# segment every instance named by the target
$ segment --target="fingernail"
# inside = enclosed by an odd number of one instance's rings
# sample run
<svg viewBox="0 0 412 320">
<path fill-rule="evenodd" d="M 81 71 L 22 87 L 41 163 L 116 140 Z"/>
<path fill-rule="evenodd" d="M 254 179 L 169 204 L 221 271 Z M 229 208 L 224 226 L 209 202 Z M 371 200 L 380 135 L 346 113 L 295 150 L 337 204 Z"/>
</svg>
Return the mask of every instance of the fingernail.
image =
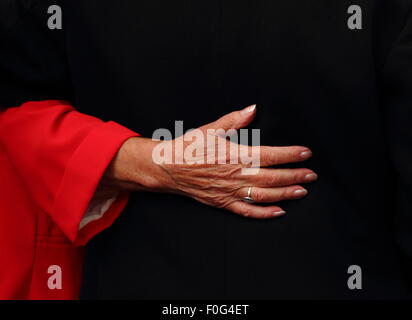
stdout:
<svg viewBox="0 0 412 320">
<path fill-rule="evenodd" d="M 312 156 L 312 152 L 309 150 L 307 150 L 302 152 L 301 151 L 300 156 L 303 160 L 304 159 L 310 158 Z"/>
<path fill-rule="evenodd" d="M 282 210 L 282 211 L 273 212 L 273 215 L 276 216 L 280 216 L 286 214 L 286 212 Z"/>
<path fill-rule="evenodd" d="M 314 181 L 318 179 L 318 175 L 315 173 L 312 173 L 305 175 L 304 180 L 307 181 Z"/>
<path fill-rule="evenodd" d="M 305 189 L 297 189 L 299 190 L 295 190 L 293 193 L 294 196 L 298 197 L 302 197 L 306 195 L 307 195 L 308 191 Z"/>
<path fill-rule="evenodd" d="M 256 104 L 255 104 L 253 105 L 252 105 L 248 107 L 247 107 L 241 111 L 242 115 L 245 116 L 246 116 L 253 112 L 256 108 Z"/>
</svg>

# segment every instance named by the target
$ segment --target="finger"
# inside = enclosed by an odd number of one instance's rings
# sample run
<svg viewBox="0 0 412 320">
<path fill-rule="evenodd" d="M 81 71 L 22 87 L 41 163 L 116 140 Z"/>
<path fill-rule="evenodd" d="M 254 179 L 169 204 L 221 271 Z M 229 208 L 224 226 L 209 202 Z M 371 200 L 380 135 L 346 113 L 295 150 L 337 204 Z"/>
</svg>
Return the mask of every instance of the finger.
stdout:
<svg viewBox="0 0 412 320">
<path fill-rule="evenodd" d="M 243 175 L 240 173 L 241 178 L 240 178 L 243 182 L 254 186 L 263 187 L 277 187 L 288 186 L 296 184 L 304 183 L 308 183 L 316 181 L 318 177 L 316 173 L 309 169 L 300 168 L 296 169 L 272 169 L 262 168 L 254 175 Z"/>
<path fill-rule="evenodd" d="M 240 215 L 247 217 L 259 219 L 266 219 L 278 217 L 287 213 L 284 210 L 277 206 L 270 206 L 266 207 L 255 205 L 250 204 L 242 201 L 236 201 L 227 206 L 226 209 Z"/>
<path fill-rule="evenodd" d="M 253 119 L 256 113 L 256 105 L 252 105 L 242 110 L 235 111 L 225 115 L 217 120 L 201 127 L 198 129 L 205 130 L 224 130 L 226 131 L 232 129 L 237 130 L 246 127 Z"/>
<path fill-rule="evenodd" d="M 294 186 L 274 188 L 266 188 L 252 187 L 250 196 L 256 203 L 270 203 L 282 201 L 287 200 L 298 199 L 302 198 L 308 194 L 307 190 L 300 186 Z M 241 199 L 248 196 L 248 188 L 243 188 L 238 192 L 240 200 Z"/>
<path fill-rule="evenodd" d="M 290 163 L 294 163 L 304 161 L 310 158 L 312 154 L 311 150 L 305 147 L 300 146 L 278 147 L 260 146 L 251 147 L 251 152 L 254 160 L 257 156 L 260 161 L 260 166 L 264 167 L 267 166 L 277 165 Z"/>
</svg>

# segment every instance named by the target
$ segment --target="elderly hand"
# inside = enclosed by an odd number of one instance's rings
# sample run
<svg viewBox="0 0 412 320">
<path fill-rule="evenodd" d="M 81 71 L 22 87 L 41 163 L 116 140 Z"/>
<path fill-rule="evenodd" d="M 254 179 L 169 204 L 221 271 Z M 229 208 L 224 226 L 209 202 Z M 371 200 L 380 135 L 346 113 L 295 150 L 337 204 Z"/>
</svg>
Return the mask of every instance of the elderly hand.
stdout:
<svg viewBox="0 0 412 320">
<path fill-rule="evenodd" d="M 304 198 L 308 191 L 298 184 L 312 182 L 318 178 L 312 170 L 302 168 L 296 169 L 279 169 L 266 167 L 303 161 L 311 157 L 312 153 L 308 148 L 299 146 L 279 147 L 240 145 L 228 140 L 226 134 L 245 127 L 252 121 L 256 113 L 256 106 L 251 106 L 242 110 L 233 112 L 224 116 L 216 121 L 189 132 L 175 140 L 165 141 L 156 141 L 145 138 L 132 138 L 126 141 L 108 169 L 102 183 L 103 187 L 125 188 L 131 190 L 141 190 L 179 194 L 191 197 L 207 205 L 226 209 L 240 215 L 255 218 L 268 218 L 282 216 L 286 212 L 275 205 L 261 206 L 262 203 L 272 204 L 284 200 Z M 249 195 L 255 202 L 251 203 L 243 201 Z"/>
</svg>

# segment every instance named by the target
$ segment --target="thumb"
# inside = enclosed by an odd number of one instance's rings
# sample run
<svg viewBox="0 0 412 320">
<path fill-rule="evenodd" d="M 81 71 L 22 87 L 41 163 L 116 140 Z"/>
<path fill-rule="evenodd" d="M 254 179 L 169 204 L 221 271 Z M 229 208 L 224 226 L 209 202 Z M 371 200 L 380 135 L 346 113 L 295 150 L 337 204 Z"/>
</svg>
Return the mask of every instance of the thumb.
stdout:
<svg viewBox="0 0 412 320">
<path fill-rule="evenodd" d="M 241 110 L 235 111 L 225 115 L 217 120 L 201 127 L 198 129 L 204 130 L 213 129 L 215 130 L 222 129 L 226 131 L 232 129 L 238 130 L 247 126 L 254 118 L 256 114 L 256 105 L 251 105 Z"/>
</svg>

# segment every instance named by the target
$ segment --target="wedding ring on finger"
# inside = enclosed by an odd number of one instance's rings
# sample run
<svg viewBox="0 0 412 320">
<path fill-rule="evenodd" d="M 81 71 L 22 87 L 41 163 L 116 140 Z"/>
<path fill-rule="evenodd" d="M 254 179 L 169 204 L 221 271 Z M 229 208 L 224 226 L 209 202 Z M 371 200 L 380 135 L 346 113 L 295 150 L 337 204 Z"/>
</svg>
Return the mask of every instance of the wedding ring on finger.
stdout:
<svg viewBox="0 0 412 320">
<path fill-rule="evenodd" d="M 248 187 L 247 196 L 242 198 L 243 201 L 249 203 L 253 203 L 255 202 L 252 197 L 252 186 L 250 186 Z"/>
</svg>

